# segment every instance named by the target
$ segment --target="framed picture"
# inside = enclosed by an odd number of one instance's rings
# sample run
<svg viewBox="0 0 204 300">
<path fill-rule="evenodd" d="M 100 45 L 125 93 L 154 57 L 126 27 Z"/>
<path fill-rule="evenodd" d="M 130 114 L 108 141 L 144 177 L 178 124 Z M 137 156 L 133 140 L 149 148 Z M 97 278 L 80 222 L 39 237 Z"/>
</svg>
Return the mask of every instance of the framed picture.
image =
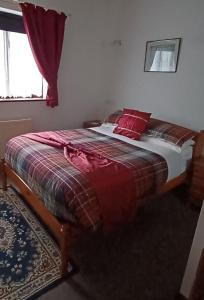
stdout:
<svg viewBox="0 0 204 300">
<path fill-rule="evenodd" d="M 177 71 L 177 69 L 179 54 L 181 42 L 181 38 L 177 38 L 173 39 L 169 39 L 153 41 L 147 41 L 146 46 L 145 62 L 144 67 L 144 71 L 147 72 L 164 72 L 173 73 Z"/>
</svg>

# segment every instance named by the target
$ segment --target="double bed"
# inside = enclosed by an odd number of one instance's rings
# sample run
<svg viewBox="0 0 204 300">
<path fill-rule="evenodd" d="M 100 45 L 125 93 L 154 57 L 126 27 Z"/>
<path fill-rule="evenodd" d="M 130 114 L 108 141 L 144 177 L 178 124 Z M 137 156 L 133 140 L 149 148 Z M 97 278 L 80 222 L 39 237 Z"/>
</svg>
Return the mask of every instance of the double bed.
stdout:
<svg viewBox="0 0 204 300">
<path fill-rule="evenodd" d="M 113 127 L 109 124 L 102 124 L 102 126 L 88 129 L 65 130 L 55 131 L 55 138 L 59 139 L 66 145 L 72 145 L 78 152 L 84 150 L 87 155 L 95 153 L 100 154 L 100 158 L 106 159 L 111 168 L 108 172 L 87 172 L 74 162 L 66 157 L 62 148 L 40 142 L 27 135 L 20 136 L 10 140 L 7 146 L 4 165 L 4 186 L 6 190 L 6 179 L 9 178 L 17 187 L 30 205 L 53 234 L 58 242 L 62 252 L 62 275 L 66 274 L 66 269 L 69 257 L 69 247 L 77 232 L 88 229 L 95 230 L 101 227 L 109 229 L 133 218 L 138 208 L 145 203 L 146 199 L 167 191 L 189 180 L 191 168 L 193 160 L 201 156 L 204 139 L 204 132 L 196 133 L 193 146 L 188 147 L 187 151 L 178 152 L 170 145 L 156 141 L 150 137 L 145 137 L 138 141 L 113 133 Z M 132 187 L 132 195 L 127 195 Z M 121 204 L 121 211 L 116 210 Z"/>
</svg>

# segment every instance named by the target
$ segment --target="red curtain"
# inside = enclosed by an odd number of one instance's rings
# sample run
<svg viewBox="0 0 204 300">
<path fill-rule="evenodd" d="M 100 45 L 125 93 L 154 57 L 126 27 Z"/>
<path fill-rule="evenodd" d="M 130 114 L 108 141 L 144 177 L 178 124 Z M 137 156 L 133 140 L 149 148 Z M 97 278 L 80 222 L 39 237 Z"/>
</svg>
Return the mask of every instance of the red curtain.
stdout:
<svg viewBox="0 0 204 300">
<path fill-rule="evenodd" d="M 42 7 L 36 6 L 32 4 L 28 3 L 20 3 L 21 8 L 22 10 L 25 29 L 35 60 L 40 72 L 47 82 L 48 84 L 48 89 L 46 98 L 47 100 L 47 105 L 53 107 L 58 105 L 58 95 L 57 80 L 63 42 L 65 23 L 66 17 L 64 13 L 59 13 L 53 10 L 46 10 Z"/>
</svg>

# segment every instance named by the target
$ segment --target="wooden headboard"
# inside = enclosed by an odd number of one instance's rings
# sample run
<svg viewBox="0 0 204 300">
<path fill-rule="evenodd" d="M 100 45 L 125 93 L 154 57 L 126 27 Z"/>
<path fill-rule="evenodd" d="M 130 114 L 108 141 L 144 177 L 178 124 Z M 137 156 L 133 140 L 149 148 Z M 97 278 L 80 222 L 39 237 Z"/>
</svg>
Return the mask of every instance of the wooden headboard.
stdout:
<svg viewBox="0 0 204 300">
<path fill-rule="evenodd" d="M 195 144 L 193 148 L 193 160 L 196 159 L 197 159 L 204 155 L 204 130 L 203 130 L 199 132 L 198 133 L 194 139 L 195 140 Z"/>
</svg>

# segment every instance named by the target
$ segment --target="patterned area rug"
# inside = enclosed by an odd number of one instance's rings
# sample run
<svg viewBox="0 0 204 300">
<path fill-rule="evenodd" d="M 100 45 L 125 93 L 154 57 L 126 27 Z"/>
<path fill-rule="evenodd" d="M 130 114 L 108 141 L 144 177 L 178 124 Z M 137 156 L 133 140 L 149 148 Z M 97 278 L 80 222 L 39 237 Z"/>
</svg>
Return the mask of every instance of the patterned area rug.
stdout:
<svg viewBox="0 0 204 300">
<path fill-rule="evenodd" d="M 0 299 L 3 300 L 21 300 L 36 296 L 49 288 L 60 279 L 60 253 L 56 244 L 43 227 L 28 207 L 20 199 L 13 190 L 9 189 L 6 193 L 0 190 Z"/>
</svg>

